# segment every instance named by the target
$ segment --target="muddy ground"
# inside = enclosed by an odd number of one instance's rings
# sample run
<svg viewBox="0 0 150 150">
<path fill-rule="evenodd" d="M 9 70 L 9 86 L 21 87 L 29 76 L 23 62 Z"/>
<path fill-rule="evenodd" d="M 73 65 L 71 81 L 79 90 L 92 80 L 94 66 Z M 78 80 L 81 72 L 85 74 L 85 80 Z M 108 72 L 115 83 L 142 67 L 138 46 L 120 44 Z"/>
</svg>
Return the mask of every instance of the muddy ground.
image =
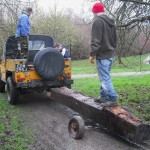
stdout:
<svg viewBox="0 0 150 150">
<path fill-rule="evenodd" d="M 70 137 L 69 138 L 68 129 L 68 124 L 70 117 L 72 117 L 76 113 L 68 108 L 57 103 L 49 98 L 49 97 L 34 93 L 30 93 L 23 96 L 21 96 L 21 102 L 17 107 L 19 108 L 20 112 L 20 117 L 24 123 L 27 129 L 30 130 L 35 139 L 35 141 L 30 147 L 31 150 L 127 150 L 146 149 L 146 150 L 150 149 L 150 147 L 147 145 L 142 148 L 128 143 L 121 139 L 112 135 L 106 131 L 97 127 L 97 128 L 93 123 L 91 127 L 91 122 L 86 119 L 85 118 L 86 126 L 86 130 L 85 135 L 83 139 L 77 140 L 75 140 Z"/>
</svg>

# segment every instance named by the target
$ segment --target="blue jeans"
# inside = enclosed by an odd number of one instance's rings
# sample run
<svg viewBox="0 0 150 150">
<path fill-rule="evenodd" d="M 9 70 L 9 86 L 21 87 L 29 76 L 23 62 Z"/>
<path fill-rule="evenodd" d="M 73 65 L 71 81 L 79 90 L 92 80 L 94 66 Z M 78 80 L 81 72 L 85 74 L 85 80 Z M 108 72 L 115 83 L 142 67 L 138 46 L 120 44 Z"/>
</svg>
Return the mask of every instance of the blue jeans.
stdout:
<svg viewBox="0 0 150 150">
<path fill-rule="evenodd" d="M 100 60 L 101 59 L 97 60 L 96 59 L 96 63 L 98 72 L 99 79 L 101 83 L 100 90 L 100 97 L 110 101 L 112 100 L 116 100 L 118 96 L 113 86 L 111 79 L 110 72 L 113 62 L 114 58 L 113 57 L 111 58 Z"/>
</svg>

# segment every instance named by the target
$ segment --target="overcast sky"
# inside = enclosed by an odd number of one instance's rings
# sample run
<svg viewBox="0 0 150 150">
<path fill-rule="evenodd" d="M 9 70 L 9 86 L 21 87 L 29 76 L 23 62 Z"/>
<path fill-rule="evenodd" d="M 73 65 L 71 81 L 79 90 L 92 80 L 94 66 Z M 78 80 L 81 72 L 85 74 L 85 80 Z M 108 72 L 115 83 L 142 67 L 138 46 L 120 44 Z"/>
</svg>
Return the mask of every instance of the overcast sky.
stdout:
<svg viewBox="0 0 150 150">
<path fill-rule="evenodd" d="M 88 7 L 89 9 L 90 5 L 87 1 L 88 0 L 39 0 L 39 6 L 47 10 L 49 9 L 47 8 L 53 8 L 55 4 L 56 4 L 58 8 L 62 10 L 63 9 L 69 8 L 73 9 L 75 13 L 79 14 L 81 11 L 81 9 L 85 9 L 86 12 Z"/>
</svg>

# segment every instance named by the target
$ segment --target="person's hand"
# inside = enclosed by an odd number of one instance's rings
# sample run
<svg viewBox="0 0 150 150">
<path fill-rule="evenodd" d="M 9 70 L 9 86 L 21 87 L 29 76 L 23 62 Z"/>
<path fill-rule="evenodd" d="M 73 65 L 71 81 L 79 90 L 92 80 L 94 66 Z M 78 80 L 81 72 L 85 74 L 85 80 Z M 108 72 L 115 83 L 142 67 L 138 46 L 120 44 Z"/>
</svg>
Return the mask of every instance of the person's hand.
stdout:
<svg viewBox="0 0 150 150">
<path fill-rule="evenodd" d="M 94 64 L 94 56 L 90 56 L 90 58 L 89 58 L 91 63 Z"/>
</svg>

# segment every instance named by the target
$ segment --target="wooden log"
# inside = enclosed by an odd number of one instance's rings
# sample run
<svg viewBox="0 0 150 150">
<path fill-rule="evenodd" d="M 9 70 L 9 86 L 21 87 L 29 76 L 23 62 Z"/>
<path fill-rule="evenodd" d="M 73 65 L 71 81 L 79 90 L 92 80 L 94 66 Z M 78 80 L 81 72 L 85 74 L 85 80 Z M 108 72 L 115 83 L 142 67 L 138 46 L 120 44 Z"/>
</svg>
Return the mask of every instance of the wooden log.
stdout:
<svg viewBox="0 0 150 150">
<path fill-rule="evenodd" d="M 150 137 L 150 126 L 148 125 L 143 124 L 143 122 L 131 113 L 118 106 L 110 107 L 104 107 L 104 108 L 98 103 L 94 102 L 94 98 L 85 96 L 82 94 L 74 91 L 65 87 L 60 87 L 62 88 L 52 88 L 51 91 L 51 98 L 66 106 L 79 113 L 99 124 L 118 135 L 121 136 L 126 139 L 136 143 L 140 143 L 145 140 L 148 140 Z"/>
</svg>

